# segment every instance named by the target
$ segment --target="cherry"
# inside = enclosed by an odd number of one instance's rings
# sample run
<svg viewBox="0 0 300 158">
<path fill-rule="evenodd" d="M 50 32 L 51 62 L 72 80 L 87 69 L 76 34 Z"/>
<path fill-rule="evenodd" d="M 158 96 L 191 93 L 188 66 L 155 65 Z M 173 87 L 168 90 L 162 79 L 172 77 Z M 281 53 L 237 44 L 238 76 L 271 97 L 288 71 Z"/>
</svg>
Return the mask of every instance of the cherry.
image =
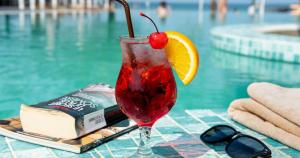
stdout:
<svg viewBox="0 0 300 158">
<path fill-rule="evenodd" d="M 149 42 L 152 47 L 152 48 L 156 49 L 160 49 L 164 48 L 167 44 L 168 42 L 168 38 L 166 33 L 164 32 L 155 32 L 151 33 L 149 38 Z"/>
<path fill-rule="evenodd" d="M 156 25 L 152 19 L 143 13 L 141 11 L 140 16 L 141 16 L 145 17 L 150 20 L 155 27 L 156 28 L 156 32 L 151 33 L 149 38 L 149 42 L 152 48 L 155 49 L 160 49 L 164 48 L 167 44 L 168 42 L 168 38 L 166 33 L 164 32 L 159 32 Z"/>
</svg>

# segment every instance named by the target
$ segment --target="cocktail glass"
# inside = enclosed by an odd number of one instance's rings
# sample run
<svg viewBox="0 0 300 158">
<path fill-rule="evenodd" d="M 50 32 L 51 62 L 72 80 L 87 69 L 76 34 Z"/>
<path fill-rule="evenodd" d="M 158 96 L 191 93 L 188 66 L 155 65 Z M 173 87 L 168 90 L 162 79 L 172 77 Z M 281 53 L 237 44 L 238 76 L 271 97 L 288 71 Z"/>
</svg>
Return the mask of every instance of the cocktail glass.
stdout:
<svg viewBox="0 0 300 158">
<path fill-rule="evenodd" d="M 150 46 L 148 37 L 137 37 L 133 38 L 129 37 L 121 37 L 120 41 L 122 50 L 122 65 L 116 85 L 116 99 L 121 109 L 127 116 L 138 124 L 140 132 L 140 143 L 137 152 L 131 157 L 158 157 L 152 151 L 149 144 L 151 129 L 152 125 L 160 118 L 169 112 L 176 100 L 176 93 L 177 95 L 176 85 L 171 67 L 165 55 L 164 49 L 154 49 Z"/>
</svg>

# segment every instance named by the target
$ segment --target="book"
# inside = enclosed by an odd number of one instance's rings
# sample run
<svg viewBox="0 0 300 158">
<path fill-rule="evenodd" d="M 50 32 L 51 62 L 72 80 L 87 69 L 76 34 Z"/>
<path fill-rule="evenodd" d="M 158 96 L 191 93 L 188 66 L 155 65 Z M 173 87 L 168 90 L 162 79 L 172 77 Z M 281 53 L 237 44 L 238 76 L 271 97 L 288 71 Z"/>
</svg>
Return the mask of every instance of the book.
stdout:
<svg viewBox="0 0 300 158">
<path fill-rule="evenodd" d="M 11 118 L 4 120 L 0 120 L 0 134 L 4 136 L 19 140 L 28 142 L 44 146 L 58 149 L 72 152 L 77 153 L 81 153 L 96 147 L 104 143 L 114 139 L 120 136 L 138 128 L 133 121 L 128 120 L 124 120 L 118 123 L 108 127 L 100 129 L 81 137 L 76 139 L 70 140 L 63 139 L 50 137 L 37 134 L 25 132 L 23 129 L 19 118 Z"/>
<path fill-rule="evenodd" d="M 56 138 L 71 139 L 75 139 L 94 131 L 103 127 L 112 125 L 123 120 L 127 119 L 126 115 L 122 113 L 115 101 L 114 89 L 110 88 L 108 85 L 100 84 L 95 84 L 87 87 L 57 98 L 44 102 L 29 106 L 24 104 L 21 105 L 20 118 L 23 130 L 28 133 L 33 133 Z"/>
</svg>

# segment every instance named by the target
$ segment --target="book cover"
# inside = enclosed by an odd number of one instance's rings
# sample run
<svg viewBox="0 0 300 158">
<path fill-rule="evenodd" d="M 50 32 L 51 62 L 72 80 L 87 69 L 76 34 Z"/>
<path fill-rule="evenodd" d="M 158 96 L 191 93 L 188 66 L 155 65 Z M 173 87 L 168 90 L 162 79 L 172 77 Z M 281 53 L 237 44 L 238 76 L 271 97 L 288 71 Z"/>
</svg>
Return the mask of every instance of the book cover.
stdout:
<svg viewBox="0 0 300 158">
<path fill-rule="evenodd" d="M 122 113 L 115 101 L 114 89 L 107 85 L 101 84 L 95 84 L 68 94 L 54 99 L 29 106 L 23 104 L 21 107 L 20 116 L 21 122 L 23 126 L 24 131 L 46 135 L 54 137 L 58 137 L 68 139 L 74 139 L 103 127 L 111 125 L 121 121 L 127 119 L 126 115 Z M 64 127 L 64 131 L 69 131 L 64 133 L 56 131 Z"/>
<path fill-rule="evenodd" d="M 81 153 L 100 145 L 126 133 L 138 128 L 133 121 L 124 120 L 114 125 L 104 128 L 95 131 L 79 138 L 73 140 L 69 140 L 58 138 L 54 138 L 36 134 L 24 132 L 19 118 L 12 118 L 4 120 L 0 120 L 0 134 L 7 137 L 32 143 L 53 148 L 59 149 L 76 153 Z"/>
</svg>

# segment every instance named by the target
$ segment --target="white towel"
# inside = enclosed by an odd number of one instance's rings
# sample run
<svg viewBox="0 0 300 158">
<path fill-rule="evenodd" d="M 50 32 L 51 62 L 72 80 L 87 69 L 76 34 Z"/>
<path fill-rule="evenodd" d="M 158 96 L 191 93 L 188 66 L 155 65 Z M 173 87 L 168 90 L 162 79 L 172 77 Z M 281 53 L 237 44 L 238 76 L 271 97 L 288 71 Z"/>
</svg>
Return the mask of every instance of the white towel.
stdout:
<svg viewBox="0 0 300 158">
<path fill-rule="evenodd" d="M 269 83 L 252 83 L 248 88 L 248 93 L 251 98 L 241 99 L 236 100 L 232 102 L 228 110 L 229 116 L 234 120 L 252 129 L 275 139 L 285 144 L 298 150 L 300 150 L 300 88 L 286 88 L 282 87 Z"/>
</svg>

